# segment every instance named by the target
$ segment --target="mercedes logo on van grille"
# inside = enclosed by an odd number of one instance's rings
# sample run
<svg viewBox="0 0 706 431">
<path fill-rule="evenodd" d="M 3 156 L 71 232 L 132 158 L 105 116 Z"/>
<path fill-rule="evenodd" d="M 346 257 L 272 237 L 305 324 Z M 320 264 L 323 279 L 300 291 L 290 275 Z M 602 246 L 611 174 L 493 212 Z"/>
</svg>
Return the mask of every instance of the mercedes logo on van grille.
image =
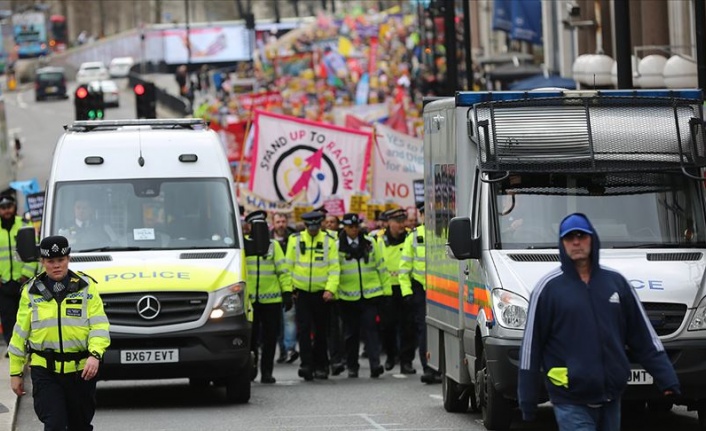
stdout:
<svg viewBox="0 0 706 431">
<path fill-rule="evenodd" d="M 157 317 L 161 309 L 161 305 L 159 301 L 156 297 L 151 295 L 147 295 L 139 299 L 136 306 L 137 312 L 143 319 L 147 320 L 151 320 Z"/>
</svg>

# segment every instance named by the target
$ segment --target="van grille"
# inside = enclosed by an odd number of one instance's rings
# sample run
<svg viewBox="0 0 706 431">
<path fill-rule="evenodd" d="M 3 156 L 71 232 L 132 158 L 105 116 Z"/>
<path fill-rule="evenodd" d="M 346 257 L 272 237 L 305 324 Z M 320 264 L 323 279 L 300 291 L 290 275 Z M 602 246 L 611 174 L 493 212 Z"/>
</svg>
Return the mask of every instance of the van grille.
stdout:
<svg viewBox="0 0 706 431">
<path fill-rule="evenodd" d="M 686 252 L 684 253 L 647 253 L 647 261 L 697 261 L 702 259 L 702 253 L 698 252 Z"/>
<path fill-rule="evenodd" d="M 669 335 L 675 332 L 681 325 L 685 316 L 687 308 L 686 304 L 664 303 L 659 303 L 643 302 L 642 304 L 653 327 L 659 336 Z"/>
<path fill-rule="evenodd" d="M 112 261 L 112 257 L 109 255 L 89 255 L 85 256 L 81 255 L 70 255 L 70 262 L 99 262 Z"/>
<path fill-rule="evenodd" d="M 210 253 L 180 253 L 180 259 L 221 259 L 226 256 L 226 252 L 214 252 Z"/>
<path fill-rule="evenodd" d="M 559 254 L 508 254 L 507 256 L 511 259 L 515 261 L 522 262 L 559 262 Z"/>
<path fill-rule="evenodd" d="M 135 326 L 140 327 L 149 327 L 171 325 L 196 321 L 203 315 L 208 299 L 208 294 L 204 292 L 142 292 L 140 293 L 103 294 L 101 296 L 105 311 L 111 325 Z M 146 319 L 138 313 L 138 301 L 145 312 L 142 314 L 151 317 L 158 304 L 159 311 L 153 319 Z"/>
</svg>

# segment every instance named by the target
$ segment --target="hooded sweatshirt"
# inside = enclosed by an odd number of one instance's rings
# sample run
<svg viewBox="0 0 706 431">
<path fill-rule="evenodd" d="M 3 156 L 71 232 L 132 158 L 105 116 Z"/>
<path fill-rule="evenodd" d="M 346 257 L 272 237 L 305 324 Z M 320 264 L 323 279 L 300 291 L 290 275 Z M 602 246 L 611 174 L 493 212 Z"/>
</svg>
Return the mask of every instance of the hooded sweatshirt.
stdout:
<svg viewBox="0 0 706 431">
<path fill-rule="evenodd" d="M 560 267 L 543 277 L 534 289 L 530 297 L 528 315 L 520 356 L 518 399 L 524 420 L 532 420 L 535 416 L 542 379 L 551 400 L 553 404 L 599 404 L 618 399 L 626 387 L 630 371 L 630 364 L 626 352 L 626 345 L 641 365 L 653 376 L 660 390 L 672 390 L 675 394 L 679 394 L 679 382 L 662 344 L 651 325 L 635 291 L 623 276 L 617 272 L 599 265 L 599 237 L 584 214 L 575 214 L 584 218 L 591 231 L 591 272 L 588 284 L 582 281 L 571 258 L 566 254 L 561 238 L 559 239 Z"/>
</svg>

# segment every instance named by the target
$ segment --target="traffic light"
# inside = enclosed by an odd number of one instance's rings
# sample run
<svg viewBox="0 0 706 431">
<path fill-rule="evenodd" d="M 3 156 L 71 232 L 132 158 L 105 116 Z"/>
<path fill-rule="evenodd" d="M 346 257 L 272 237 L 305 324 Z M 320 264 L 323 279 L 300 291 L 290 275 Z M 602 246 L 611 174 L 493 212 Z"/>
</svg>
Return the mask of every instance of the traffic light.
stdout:
<svg viewBox="0 0 706 431">
<path fill-rule="evenodd" d="M 144 83 L 139 83 L 134 86 L 134 90 L 136 99 L 136 104 L 137 118 L 153 119 L 156 118 L 156 97 L 155 84 L 151 82 L 142 82 Z"/>
<path fill-rule="evenodd" d="M 101 90 L 92 86 L 82 85 L 76 89 L 74 97 L 75 111 L 76 120 L 102 120 L 104 117 L 105 108 L 103 98 L 103 94 Z"/>
</svg>

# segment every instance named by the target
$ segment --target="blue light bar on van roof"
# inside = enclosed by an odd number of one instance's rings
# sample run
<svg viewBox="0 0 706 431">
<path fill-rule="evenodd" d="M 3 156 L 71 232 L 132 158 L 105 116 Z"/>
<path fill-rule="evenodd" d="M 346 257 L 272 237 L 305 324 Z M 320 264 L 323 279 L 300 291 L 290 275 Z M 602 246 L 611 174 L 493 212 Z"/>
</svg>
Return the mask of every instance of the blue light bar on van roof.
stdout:
<svg viewBox="0 0 706 431">
<path fill-rule="evenodd" d="M 695 89 L 667 90 L 663 89 L 649 90 L 562 90 L 549 89 L 545 90 L 525 91 L 474 92 L 458 92 L 456 95 L 456 106 L 472 106 L 475 104 L 484 102 L 518 100 L 545 98 L 568 97 L 637 97 L 674 98 L 692 100 L 696 103 L 702 103 L 703 97 L 701 90 Z"/>
</svg>

